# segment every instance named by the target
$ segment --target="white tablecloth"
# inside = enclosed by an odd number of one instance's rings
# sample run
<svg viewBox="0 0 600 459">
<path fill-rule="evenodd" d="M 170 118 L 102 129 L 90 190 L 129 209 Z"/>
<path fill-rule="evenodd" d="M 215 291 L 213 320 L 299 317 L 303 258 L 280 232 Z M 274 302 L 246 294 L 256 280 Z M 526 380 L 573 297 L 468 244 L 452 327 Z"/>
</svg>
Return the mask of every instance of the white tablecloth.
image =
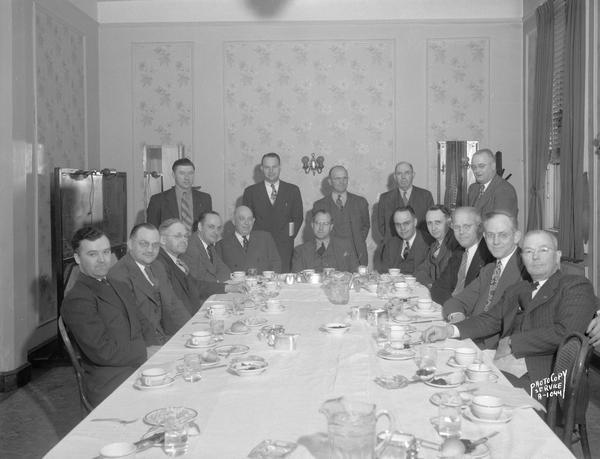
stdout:
<svg viewBox="0 0 600 459">
<path fill-rule="evenodd" d="M 103 445 L 116 441 L 137 441 L 149 428 L 141 421 L 145 414 L 155 409 L 170 406 L 187 406 L 199 411 L 197 421 L 202 435 L 190 438 L 188 457 L 201 458 L 243 458 L 263 439 L 294 441 L 300 444 L 291 458 L 309 458 L 325 438 L 326 419 L 318 410 L 325 400 L 339 396 L 354 396 L 376 403 L 378 409 L 389 409 L 396 417 L 396 429 L 436 442 L 441 442 L 429 419 L 437 415 L 437 408 L 429 402 L 430 395 L 440 390 L 419 383 L 397 390 L 386 390 L 373 383 L 374 376 L 400 374 L 410 377 L 417 370 L 413 361 L 387 361 L 376 357 L 377 346 L 372 337 L 373 329 L 364 321 L 353 322 L 351 330 L 343 336 L 333 336 L 319 331 L 320 324 L 346 319 L 349 306 L 371 304 L 377 307 L 385 302 L 366 292 L 352 293 L 349 305 L 343 306 L 330 304 L 321 289 L 315 286 L 297 284 L 283 287 L 279 299 L 288 308 L 283 314 L 273 315 L 252 311 L 248 315 L 266 316 L 272 323 L 283 325 L 288 333 L 300 333 L 296 352 L 276 351 L 257 339 L 255 330 L 247 335 L 225 335 L 224 344 L 245 344 L 251 347 L 250 353 L 262 356 L 270 362 L 268 370 L 257 377 L 240 377 L 230 374 L 223 368 L 206 371 L 201 382 L 189 383 L 178 377 L 171 387 L 153 391 L 138 391 L 132 385 L 138 374 L 133 375 L 48 453 L 47 458 L 95 457 Z M 462 426 L 463 437 L 475 439 L 498 430 L 500 434 L 489 440 L 491 458 L 565 458 L 573 456 L 531 408 L 515 410 L 513 420 L 507 424 L 495 425 L 476 424 L 463 419 Z M 173 365 L 176 360 L 193 351 L 184 347 L 186 333 L 208 326 L 196 322 L 206 322 L 203 309 L 144 366 Z M 104 417 L 139 418 L 138 422 L 126 425 L 106 422 L 89 422 L 94 418 Z M 445 363 L 452 355 L 452 351 L 439 351 L 438 372 L 450 370 Z M 151 448 L 136 457 L 161 458 L 166 457 L 160 448 Z M 434 450 L 422 449 L 420 458 L 436 457 Z M 501 375 L 499 384 L 508 384 Z M 421 330 L 430 324 L 419 324 Z M 458 345 L 449 341 L 449 347 Z M 227 327 L 234 319 L 226 321 Z"/>
</svg>

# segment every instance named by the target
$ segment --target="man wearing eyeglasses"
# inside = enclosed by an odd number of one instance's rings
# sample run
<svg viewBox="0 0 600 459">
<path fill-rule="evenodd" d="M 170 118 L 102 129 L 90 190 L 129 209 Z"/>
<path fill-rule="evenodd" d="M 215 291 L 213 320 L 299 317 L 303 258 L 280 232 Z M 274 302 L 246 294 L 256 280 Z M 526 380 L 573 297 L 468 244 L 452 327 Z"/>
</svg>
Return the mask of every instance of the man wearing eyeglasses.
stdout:
<svg viewBox="0 0 600 459">
<path fill-rule="evenodd" d="M 334 268 L 339 271 L 354 272 L 358 269 L 358 261 L 353 248 L 347 239 L 339 239 L 331 236 L 331 232 L 333 228 L 332 218 L 330 213 L 324 210 L 316 210 L 313 215 L 312 222 L 312 227 L 315 239 L 305 243 L 295 248 L 292 261 L 292 268 L 293 272 L 299 272 L 305 269 L 314 269 L 318 272 L 322 272 L 324 268 Z"/>
<path fill-rule="evenodd" d="M 457 323 L 469 317 L 489 311 L 499 300 L 508 287 L 523 279 L 530 280 L 529 276 L 522 262 L 518 244 L 522 235 L 517 226 L 517 222 L 513 216 L 503 211 L 498 211 L 486 214 L 483 224 L 484 231 L 483 235 L 489 250 L 496 259 L 495 263 L 490 263 L 482 268 L 478 277 L 465 287 L 462 291 L 445 302 L 443 306 L 443 315 L 451 323 Z M 494 348 L 498 341 L 498 335 L 483 339 L 483 347 Z"/>
<path fill-rule="evenodd" d="M 150 322 L 155 338 L 158 342 L 163 343 L 186 323 L 191 316 L 189 312 L 174 292 L 163 265 L 156 260 L 159 252 L 160 246 L 159 232 L 154 225 L 147 223 L 141 223 L 132 228 L 128 242 L 128 252 L 110 269 L 108 277 L 127 284 L 136 298 L 138 307 L 142 315 Z"/>
<path fill-rule="evenodd" d="M 513 384 L 529 389 L 529 384 L 549 376 L 551 372 L 554 356 L 563 338 L 570 332 L 584 333 L 596 310 L 596 300 L 591 282 L 583 276 L 563 274 L 559 269 L 561 256 L 556 237 L 547 231 L 537 230 L 526 233 L 522 248 L 522 260 L 533 282 L 521 281 L 507 289 L 501 299 L 488 311 L 455 324 L 431 327 L 423 332 L 423 339 L 428 342 L 443 340 L 449 338 L 484 338 L 500 332 L 501 336 L 495 355 L 495 366 L 510 373 Z"/>
</svg>

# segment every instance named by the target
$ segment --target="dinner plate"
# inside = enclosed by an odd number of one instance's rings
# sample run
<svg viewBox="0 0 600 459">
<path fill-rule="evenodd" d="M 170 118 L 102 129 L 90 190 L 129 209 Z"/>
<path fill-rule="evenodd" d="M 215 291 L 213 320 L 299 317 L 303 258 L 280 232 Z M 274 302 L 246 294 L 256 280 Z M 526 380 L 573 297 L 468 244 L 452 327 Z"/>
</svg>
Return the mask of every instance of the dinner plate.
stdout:
<svg viewBox="0 0 600 459">
<path fill-rule="evenodd" d="M 513 417 L 513 410 L 504 407 L 498 419 L 483 419 L 478 417 L 472 412 L 471 407 L 467 406 L 463 411 L 463 415 L 469 420 L 473 422 L 479 423 L 492 424 L 503 424 L 507 423 L 511 421 Z"/>
<path fill-rule="evenodd" d="M 268 319 L 261 317 L 249 317 L 243 320 L 244 324 L 248 326 L 249 327 L 257 327 L 262 326 L 268 323 Z"/>
<path fill-rule="evenodd" d="M 281 305 L 281 307 L 277 310 L 271 310 L 264 306 L 260 308 L 261 310 L 262 311 L 268 314 L 279 314 L 285 312 L 287 308 L 283 305 Z"/>
<path fill-rule="evenodd" d="M 460 373 L 455 373 L 452 375 L 450 375 L 440 378 L 434 375 L 432 379 L 422 381 L 427 385 L 432 387 L 445 389 L 458 387 L 465 382 L 464 374 Z M 442 379 L 445 383 L 436 382 L 440 379 Z"/>
<path fill-rule="evenodd" d="M 429 401 L 436 406 L 439 406 L 442 402 L 447 405 L 456 406 L 465 406 L 471 403 L 473 395 L 468 392 L 457 392 L 460 399 L 460 404 L 456 401 L 444 400 L 445 396 L 447 397 L 446 392 L 436 392 L 430 397 Z"/>
<path fill-rule="evenodd" d="M 191 408 L 183 407 L 168 407 L 154 410 L 144 416 L 143 420 L 146 424 L 154 426 L 163 426 L 166 421 L 173 416 L 181 423 L 187 423 L 195 419 L 198 415 L 197 411 Z"/>
<path fill-rule="evenodd" d="M 210 343 L 206 344 L 202 344 L 196 345 L 192 344 L 189 340 L 185 343 L 185 347 L 195 349 L 206 349 L 214 347 L 217 343 L 217 341 L 213 339 Z"/>
<path fill-rule="evenodd" d="M 171 377 L 167 376 L 162 384 L 149 386 L 143 385 L 140 378 L 136 379 L 136 380 L 133 385 L 136 389 L 144 391 L 148 390 L 152 390 L 161 389 L 169 386 L 173 384 L 175 380 Z"/>
<path fill-rule="evenodd" d="M 268 366 L 268 362 L 261 360 L 241 360 L 232 363 L 229 367 L 231 371 L 239 376 L 250 376 L 257 375 L 262 373 L 266 370 Z"/>
<path fill-rule="evenodd" d="M 237 344 L 235 345 L 223 345 L 219 346 L 214 349 L 220 356 L 231 356 L 240 355 L 244 354 L 248 352 L 250 348 L 245 345 Z"/>
<path fill-rule="evenodd" d="M 401 360 L 407 360 L 412 359 L 416 355 L 414 351 L 409 349 L 395 350 L 391 351 L 384 349 L 377 351 L 377 356 L 383 359 L 390 360 L 400 361 Z"/>
</svg>

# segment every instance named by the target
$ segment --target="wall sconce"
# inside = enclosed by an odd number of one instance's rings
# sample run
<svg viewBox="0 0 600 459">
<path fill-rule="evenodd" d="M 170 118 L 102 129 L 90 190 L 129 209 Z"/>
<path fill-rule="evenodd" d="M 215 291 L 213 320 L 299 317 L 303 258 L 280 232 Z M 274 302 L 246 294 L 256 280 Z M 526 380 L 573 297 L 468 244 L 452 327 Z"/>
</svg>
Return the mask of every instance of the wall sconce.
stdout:
<svg viewBox="0 0 600 459">
<path fill-rule="evenodd" d="M 322 173 L 324 166 L 324 157 L 322 156 L 315 158 L 315 153 L 312 153 L 312 157 L 310 158 L 307 156 L 302 157 L 303 169 L 307 175 L 311 170 L 314 176 L 318 172 L 319 174 Z"/>
</svg>

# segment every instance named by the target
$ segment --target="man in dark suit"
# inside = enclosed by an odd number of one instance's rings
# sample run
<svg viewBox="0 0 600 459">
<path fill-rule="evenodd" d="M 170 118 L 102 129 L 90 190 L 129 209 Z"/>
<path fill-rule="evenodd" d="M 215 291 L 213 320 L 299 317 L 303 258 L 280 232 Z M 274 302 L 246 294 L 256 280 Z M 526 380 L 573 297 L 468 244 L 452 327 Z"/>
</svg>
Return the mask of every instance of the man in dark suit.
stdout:
<svg viewBox="0 0 600 459">
<path fill-rule="evenodd" d="M 434 282 L 438 279 L 448 264 L 454 252 L 459 250 L 460 246 L 457 241 L 451 228 L 451 215 L 449 209 L 442 205 L 433 205 L 427 212 L 425 217 L 429 233 L 434 238 L 434 242 L 429 246 L 425 260 L 418 266 L 415 272 L 415 276 L 418 282 L 430 288 Z"/>
<path fill-rule="evenodd" d="M 358 262 L 352 246 L 349 241 L 342 239 L 331 237 L 331 231 L 333 227 L 332 218 L 328 212 L 323 210 L 317 210 L 313 216 L 312 223 L 312 228 L 315 236 L 314 240 L 305 243 L 295 248 L 292 264 L 292 271 L 297 272 L 307 269 L 314 269 L 319 272 L 326 268 L 334 268 L 339 271 L 354 272 L 358 269 Z"/>
<path fill-rule="evenodd" d="M 411 164 L 407 162 L 399 162 L 395 168 L 395 177 L 398 188 L 384 193 L 380 196 L 378 210 L 378 229 L 383 242 L 387 242 L 390 239 L 396 236 L 394 225 L 392 220 L 395 210 L 401 207 L 411 206 L 418 221 L 418 228 L 425 234 L 427 231 L 425 220 L 425 215 L 428 209 L 435 204 L 430 191 L 419 187 L 413 186 L 413 181 L 416 174 Z M 430 236 L 426 234 L 427 242 L 432 242 Z"/>
<path fill-rule="evenodd" d="M 163 222 L 159 228 L 161 248 L 158 255 L 157 260 L 163 265 L 170 283 L 176 295 L 192 315 L 196 313 L 206 299 L 212 294 L 223 293 L 225 284 L 194 279 L 189 273 L 189 266 L 179 257 L 186 252 L 190 235 L 183 223 L 177 219 L 168 219 Z"/>
<path fill-rule="evenodd" d="M 331 214 L 333 221 L 332 237 L 348 240 L 354 248 L 356 257 L 361 265 L 368 265 L 368 255 L 366 243 L 366 239 L 370 229 L 370 222 L 368 204 L 366 198 L 347 192 L 348 182 L 348 171 L 342 166 L 338 165 L 331 168 L 329 172 L 328 182 L 332 190 L 331 194 L 313 203 L 313 213 L 318 210 L 325 210 Z"/>
<path fill-rule="evenodd" d="M 274 241 L 270 233 L 253 229 L 255 219 L 249 207 L 240 206 L 234 210 L 233 220 L 235 232 L 226 236 L 216 244 L 216 249 L 221 258 L 231 271 L 246 271 L 250 268 L 255 268 L 257 272 L 270 271 L 281 272 L 281 260 Z"/>
<path fill-rule="evenodd" d="M 197 230 L 191 235 L 186 252 L 181 256 L 182 260 L 186 263 L 190 270 L 190 275 L 197 280 L 222 283 L 230 280 L 231 271 L 225 264 L 216 250 L 215 245 L 221 237 L 223 229 L 222 219 L 217 212 L 207 212 L 201 215 L 197 223 Z M 229 287 L 224 286 L 225 290 Z"/>
<path fill-rule="evenodd" d="M 303 205 L 299 188 L 295 185 L 280 180 L 280 156 L 275 153 L 267 153 L 262 157 L 261 166 L 265 181 L 247 187 L 243 194 L 243 204 L 251 209 L 256 220 L 254 229 L 270 232 L 278 249 L 282 265 L 282 270 L 287 273 L 290 269 L 291 261 L 294 244 L 294 240 L 303 222 Z"/>
<path fill-rule="evenodd" d="M 133 373 L 147 359 L 147 350 L 139 314 L 134 297 L 127 286 L 117 281 L 107 281 L 106 276 L 110 267 L 111 251 L 110 242 L 105 234 L 96 228 L 84 227 L 76 232 L 72 240 L 75 261 L 79 265 L 80 276 L 64 298 L 61 309 L 61 315 L 81 353 L 85 377 L 83 383 L 85 394 L 92 405 L 96 406 Z"/>
<path fill-rule="evenodd" d="M 193 188 L 195 168 L 191 160 L 187 158 L 182 158 L 177 160 L 173 164 L 172 169 L 175 182 L 175 186 L 169 190 L 153 195 L 150 200 L 147 211 L 147 221 L 157 227 L 165 220 L 172 218 L 180 219 L 190 231 L 193 224 L 203 212 L 212 211 L 212 200 L 210 194 L 199 191 Z"/>
<path fill-rule="evenodd" d="M 462 207 L 455 210 L 452 217 L 454 234 L 460 245 L 464 250 L 455 251 L 442 274 L 432 285 L 430 292 L 433 300 L 441 305 L 450 298 L 453 294 L 457 294 L 478 277 L 482 267 L 495 260 L 482 236 L 481 216 L 475 208 L 467 207 Z"/>
<path fill-rule="evenodd" d="M 395 237 L 388 240 L 385 244 L 382 251 L 382 271 L 384 272 L 392 268 L 399 268 L 403 274 L 414 274 L 417 267 L 423 263 L 427 256 L 429 246 L 422 234 L 417 228 L 417 218 L 413 209 L 409 206 L 398 208 L 393 215 L 393 221 L 395 226 L 395 230 L 400 238 Z"/>
<path fill-rule="evenodd" d="M 584 332 L 596 310 L 596 300 L 592 286 L 588 279 L 581 276 L 564 274 L 559 270 L 561 253 L 554 235 L 545 231 L 538 230 L 527 233 L 524 239 L 522 253 L 524 264 L 533 282 L 521 281 L 508 289 L 498 303 L 488 311 L 452 325 L 431 327 L 423 332 L 424 341 L 436 341 L 448 338 L 482 338 L 502 333 L 495 357 L 495 364 L 501 369 L 510 369 L 509 379 L 515 384 L 529 391 L 529 384 L 550 376 L 555 354 L 563 338 L 570 332 Z"/>
<path fill-rule="evenodd" d="M 496 263 L 490 263 L 482 268 L 478 277 L 465 287 L 465 289 L 445 302 L 443 306 L 443 315 L 450 323 L 457 323 L 469 317 L 489 311 L 500 299 L 507 288 L 522 280 L 531 280 L 523 264 L 518 246 L 521 234 L 517 227 L 517 222 L 513 216 L 503 211 L 486 214 L 483 224 L 485 241 L 491 253 L 496 259 Z M 495 348 L 498 341 L 498 334 L 484 339 L 479 344 L 486 348 Z"/>
<path fill-rule="evenodd" d="M 136 298 L 138 307 L 142 315 L 150 322 L 157 337 L 163 341 L 174 334 L 190 319 L 191 315 L 181 301 L 175 294 L 162 264 L 156 260 L 160 247 L 159 232 L 154 226 L 148 223 L 144 223 L 134 226 L 130 233 L 128 244 L 128 252 L 109 270 L 109 278 L 126 283 Z"/>
<path fill-rule="evenodd" d="M 503 210 L 517 217 L 518 213 L 518 202 L 516 192 L 512 185 L 497 175 L 495 155 L 488 149 L 481 149 L 474 153 L 471 162 L 471 168 L 475 176 L 477 183 L 471 184 L 468 190 L 468 200 L 469 206 L 475 207 L 482 215 L 495 210 Z"/>
</svg>

